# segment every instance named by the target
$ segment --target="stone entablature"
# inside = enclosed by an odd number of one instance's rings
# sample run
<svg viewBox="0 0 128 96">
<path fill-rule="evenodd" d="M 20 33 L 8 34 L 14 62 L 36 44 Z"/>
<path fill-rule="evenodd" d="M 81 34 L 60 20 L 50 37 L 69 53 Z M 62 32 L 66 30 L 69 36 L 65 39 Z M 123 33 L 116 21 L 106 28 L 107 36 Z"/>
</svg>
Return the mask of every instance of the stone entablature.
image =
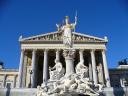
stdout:
<svg viewBox="0 0 128 96">
<path fill-rule="evenodd" d="M 22 44 L 21 47 L 21 49 L 42 49 L 40 50 L 47 49 L 65 49 L 65 47 L 61 44 Z M 106 46 L 103 44 L 75 44 L 73 45 L 74 49 L 79 49 L 92 50 L 92 49 L 97 50 L 101 50 L 106 49 Z"/>
<path fill-rule="evenodd" d="M 62 32 L 51 32 L 53 33 L 48 33 L 43 35 L 39 35 L 26 38 L 20 37 L 19 42 L 20 40 L 21 45 L 21 49 L 42 49 L 40 50 L 45 49 L 65 49 L 65 46 L 63 44 L 63 39 Z M 94 49 L 98 50 L 98 49 L 102 50 L 100 49 L 106 49 L 106 46 L 105 46 L 108 41 L 106 36 L 104 39 L 96 37 L 83 34 L 79 33 L 73 32 L 73 37 L 71 37 L 76 39 L 73 39 L 73 48 L 76 49 L 88 49 L 86 50 Z M 52 37 L 50 38 L 54 37 L 61 38 L 56 40 L 48 39 L 48 38 Z M 46 39 L 41 39 L 41 38 L 45 38 Z M 85 38 L 83 39 L 80 38 Z M 57 35 L 58 34 L 60 35 Z M 60 37 L 57 37 L 58 36 Z"/>
</svg>

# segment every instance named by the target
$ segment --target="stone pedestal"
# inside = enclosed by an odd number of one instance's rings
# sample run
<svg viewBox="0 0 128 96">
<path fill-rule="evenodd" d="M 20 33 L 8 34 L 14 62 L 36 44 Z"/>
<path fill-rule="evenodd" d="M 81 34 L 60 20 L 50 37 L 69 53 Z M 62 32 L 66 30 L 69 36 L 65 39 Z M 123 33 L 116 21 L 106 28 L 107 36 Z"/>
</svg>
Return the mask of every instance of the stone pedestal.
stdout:
<svg viewBox="0 0 128 96">
<path fill-rule="evenodd" d="M 66 66 L 66 72 L 65 76 L 68 76 L 74 73 L 74 56 L 75 50 L 71 48 L 67 49 L 65 49 L 63 50 L 63 54 L 65 58 Z"/>
</svg>

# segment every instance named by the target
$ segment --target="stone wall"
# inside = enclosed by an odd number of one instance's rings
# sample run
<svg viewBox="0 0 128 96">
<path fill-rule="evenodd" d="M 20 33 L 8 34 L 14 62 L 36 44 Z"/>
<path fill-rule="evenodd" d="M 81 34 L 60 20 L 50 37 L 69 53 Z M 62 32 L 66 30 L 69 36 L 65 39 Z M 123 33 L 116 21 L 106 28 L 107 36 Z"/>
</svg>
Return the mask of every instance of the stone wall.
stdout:
<svg viewBox="0 0 128 96">
<path fill-rule="evenodd" d="M 4 89 L 0 89 L 0 96 L 36 96 L 36 90 L 38 89 L 30 88 L 22 88 L 24 89 L 20 88 L 21 89 L 15 88 L 10 89 L 8 88 L 9 89 L 2 88 Z"/>
</svg>

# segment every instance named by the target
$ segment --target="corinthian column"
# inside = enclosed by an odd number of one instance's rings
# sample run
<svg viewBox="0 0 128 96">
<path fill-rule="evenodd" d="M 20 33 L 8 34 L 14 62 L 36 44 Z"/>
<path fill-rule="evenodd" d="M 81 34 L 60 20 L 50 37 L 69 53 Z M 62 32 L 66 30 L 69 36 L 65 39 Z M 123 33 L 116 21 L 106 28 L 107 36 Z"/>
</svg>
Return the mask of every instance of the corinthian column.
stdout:
<svg viewBox="0 0 128 96">
<path fill-rule="evenodd" d="M 25 52 L 24 55 L 24 60 L 23 73 L 22 82 L 22 86 L 25 87 L 26 85 L 26 79 L 27 67 L 27 60 L 28 56 L 27 58 L 27 52 Z"/>
<path fill-rule="evenodd" d="M 18 87 L 21 88 L 22 87 L 22 83 L 23 71 L 23 67 L 24 55 L 24 50 L 21 50 L 20 62 L 19 67 L 19 81 L 18 79 L 19 84 Z"/>
<path fill-rule="evenodd" d="M 48 77 L 47 78 L 48 74 L 48 50 L 45 49 L 44 52 L 44 58 L 43 71 L 43 85 L 47 85 L 47 81 Z"/>
<path fill-rule="evenodd" d="M 84 64 L 84 60 L 83 53 L 84 50 L 81 49 L 79 52 L 80 58 L 80 62 Z"/>
<path fill-rule="evenodd" d="M 107 63 L 105 52 L 105 50 L 102 51 L 102 56 L 104 69 L 105 76 L 106 86 L 109 87 L 111 86 L 110 83 L 109 73 Z"/>
<path fill-rule="evenodd" d="M 17 75 L 14 75 L 13 80 L 13 88 L 17 87 L 16 86 L 16 79 Z"/>
<path fill-rule="evenodd" d="M 35 81 L 36 69 L 36 64 L 35 66 L 36 62 L 36 50 L 33 50 L 32 53 L 32 88 L 36 87 L 35 86 Z"/>
<path fill-rule="evenodd" d="M 3 84 L 3 88 L 7 87 L 6 86 L 6 80 L 7 76 L 8 75 L 4 74 Z"/>
<path fill-rule="evenodd" d="M 97 77 L 96 64 L 95 55 L 95 51 L 93 50 L 91 50 L 91 54 L 92 64 L 93 76 L 94 84 L 97 84 L 98 80 L 97 82 Z"/>
<path fill-rule="evenodd" d="M 60 54 L 59 56 L 60 52 L 57 48 L 56 53 L 56 61 L 60 61 Z"/>
<path fill-rule="evenodd" d="M 99 65 L 97 69 L 98 69 L 98 73 L 99 81 L 100 83 L 104 84 L 104 77 L 103 72 L 104 74 L 103 70 L 102 57 L 103 56 L 99 56 Z"/>
<path fill-rule="evenodd" d="M 90 59 L 89 60 L 89 78 L 91 82 L 93 79 L 93 75 L 92 72 L 93 74 L 92 69 L 92 65 Z"/>
</svg>

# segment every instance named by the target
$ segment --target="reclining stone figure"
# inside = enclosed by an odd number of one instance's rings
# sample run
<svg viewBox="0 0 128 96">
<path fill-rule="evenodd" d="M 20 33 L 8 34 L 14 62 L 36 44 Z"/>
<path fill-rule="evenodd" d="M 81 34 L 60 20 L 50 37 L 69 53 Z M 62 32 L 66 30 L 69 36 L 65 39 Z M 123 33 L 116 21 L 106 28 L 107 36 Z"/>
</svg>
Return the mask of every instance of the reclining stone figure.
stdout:
<svg viewBox="0 0 128 96">
<path fill-rule="evenodd" d="M 83 76 L 83 78 L 88 77 L 88 70 L 87 65 L 86 67 L 82 61 L 80 62 L 76 65 L 75 71 L 76 69 L 76 74 Z"/>
<path fill-rule="evenodd" d="M 65 71 L 63 67 L 61 62 L 57 61 L 55 61 L 56 63 L 54 67 L 50 68 L 49 67 L 50 77 L 50 81 L 57 80 L 58 80 L 65 75 L 64 74 Z"/>
</svg>

